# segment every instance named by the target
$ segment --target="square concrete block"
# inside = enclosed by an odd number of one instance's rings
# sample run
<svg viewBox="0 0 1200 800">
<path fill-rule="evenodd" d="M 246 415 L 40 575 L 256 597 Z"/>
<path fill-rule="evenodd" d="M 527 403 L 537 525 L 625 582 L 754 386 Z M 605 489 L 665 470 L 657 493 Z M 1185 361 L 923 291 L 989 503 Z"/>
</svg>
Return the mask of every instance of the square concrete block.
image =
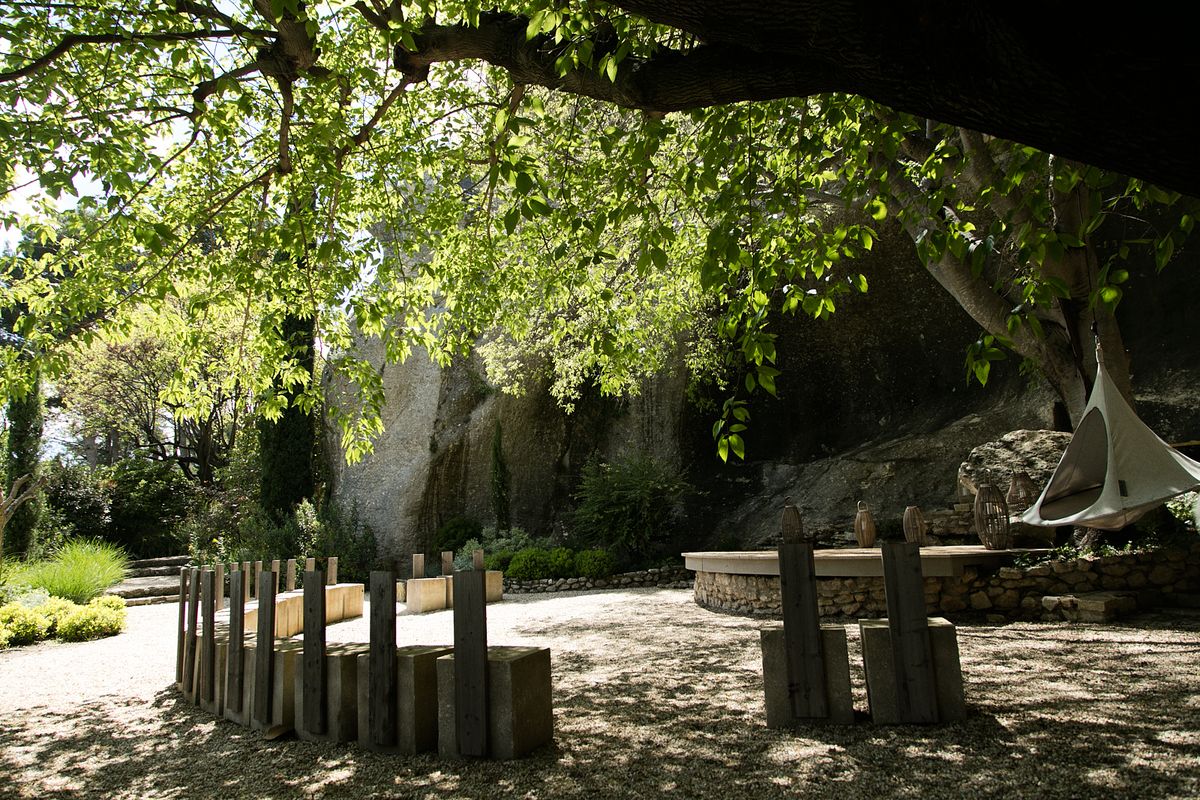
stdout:
<svg viewBox="0 0 1200 800">
<path fill-rule="evenodd" d="M 343 615 L 342 619 L 351 619 L 363 616 L 364 602 L 364 586 L 360 583 L 353 584 L 343 584 L 345 587 L 345 592 L 343 600 Z"/>
<path fill-rule="evenodd" d="M 887 619 L 859 620 L 870 711 L 873 721 L 880 724 L 896 724 L 900 722 L 897 701 L 897 690 L 890 636 Z M 966 710 L 960 660 L 955 626 L 946 619 L 933 617 L 928 619 L 928 624 L 933 662 L 935 693 L 939 722 L 952 722 L 966 719 Z"/>
<path fill-rule="evenodd" d="M 307 730 L 304 725 L 304 695 L 302 681 L 302 667 L 298 666 L 294 681 L 295 707 L 295 729 L 299 739 L 314 741 L 350 742 L 358 739 L 358 723 L 357 662 L 360 648 L 350 645 L 331 645 L 327 648 L 325 657 L 326 683 L 326 729 L 323 734 Z"/>
<path fill-rule="evenodd" d="M 783 626 L 777 625 L 760 630 L 767 728 L 784 728 L 813 723 L 854 724 L 853 698 L 851 691 L 847 639 L 844 627 L 836 625 L 821 625 L 822 652 L 825 666 L 827 717 L 802 719 L 794 718 L 788 690 L 788 678 Z"/>
<path fill-rule="evenodd" d="M 396 648 L 397 699 L 395 714 L 397 722 L 396 742 L 392 747 L 373 746 L 370 739 L 368 689 L 369 685 L 369 654 L 363 653 L 358 656 L 358 740 L 361 745 L 377 751 L 409 755 L 436 750 L 438 743 L 438 696 L 437 659 L 454 651 L 450 647 L 413 645 Z"/>
<path fill-rule="evenodd" d="M 549 648 L 495 646 L 488 648 L 488 745 L 490 758 L 506 760 L 522 756 L 553 740 L 553 710 L 551 688 L 551 661 Z M 438 748 L 441 757 L 458 758 L 456 735 L 454 677 L 454 655 L 450 654 L 437 659 L 438 699 Z"/>
<path fill-rule="evenodd" d="M 327 624 L 332 624 L 342 620 L 344 611 L 344 598 L 345 594 L 343 587 L 335 585 L 325 586 L 325 620 Z"/>
<path fill-rule="evenodd" d="M 446 596 L 445 581 L 441 578 L 431 578 L 408 579 L 406 589 L 406 605 L 409 611 L 416 613 L 423 613 L 431 611 L 446 609 Z"/>
<path fill-rule="evenodd" d="M 276 647 L 273 677 L 272 704 L 272 728 L 277 728 L 281 732 L 295 728 L 296 700 L 294 687 L 297 674 L 300 670 L 302 651 L 295 642 L 280 642 Z"/>
<path fill-rule="evenodd" d="M 496 570 L 487 570 L 485 576 L 485 602 L 490 603 L 501 601 L 503 592 L 503 572 Z"/>
</svg>

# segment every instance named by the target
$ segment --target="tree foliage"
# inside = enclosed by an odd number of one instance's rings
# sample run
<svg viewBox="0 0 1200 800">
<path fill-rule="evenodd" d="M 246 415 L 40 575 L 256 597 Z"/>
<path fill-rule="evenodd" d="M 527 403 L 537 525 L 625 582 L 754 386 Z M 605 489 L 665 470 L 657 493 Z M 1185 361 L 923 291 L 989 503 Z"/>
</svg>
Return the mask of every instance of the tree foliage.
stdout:
<svg viewBox="0 0 1200 800">
<path fill-rule="evenodd" d="M 1152 202 L 1177 209 L 1166 228 L 1136 233 L 1165 262 L 1193 225 L 1176 195 L 1033 150 L 891 110 L 885 76 L 795 66 L 744 48 L 736 32 L 711 32 L 677 4 L 513 2 L 484 13 L 476 2 L 308 4 L 290 0 L 154 5 L 105 0 L 90 4 L 25 3 L 6 13 L 0 33 L 11 45 L 0 59 L 0 166 L 9 186 L 36 184 L 42 214 L 0 218 L 59 246 L 36 259 L 17 255 L 3 277 L 0 305 L 19 310 L 13 329 L 51 378 L 67 369 L 69 344 L 129 333 L 139 307 L 180 306 L 190 326 L 213 309 L 252 309 L 262 323 L 238 369 L 268 419 L 317 407 L 320 387 L 283 321 L 308 318 L 331 366 L 356 388 L 357 404 L 333 409 L 350 459 L 362 456 L 381 427 L 382 377 L 353 347 L 362 337 L 377 338 L 391 362 L 421 347 L 443 362 L 488 335 L 482 352 L 497 383 L 519 389 L 517 374 L 542 370 L 565 405 L 586 384 L 611 393 L 632 391 L 690 336 L 728 396 L 714 432 L 721 457 L 744 456 L 749 392 L 774 392 L 776 352 L 769 319 L 780 310 L 823 318 L 836 310 L 839 295 L 868 288 L 852 257 L 874 245 L 876 225 L 895 215 L 908 230 L 932 273 L 984 327 L 967 365 L 980 380 L 1008 347 L 1045 373 L 1070 409 L 1077 410 L 1088 366 L 1079 328 L 1091 308 L 1103 322 L 1120 292 L 1122 268 L 1096 252 L 1095 239 L 1113 217 Z M 75 194 L 82 226 L 63 235 L 46 220 L 54 200 Z M 859 45 L 848 31 L 829 28 L 813 53 Z M 24 380 L 23 360 L 4 350 L 6 390 Z M 938 110 L 915 87 L 902 108 Z M 946 101 L 951 121 L 987 120 Z M 877 98 L 828 93 L 841 87 Z"/>
</svg>

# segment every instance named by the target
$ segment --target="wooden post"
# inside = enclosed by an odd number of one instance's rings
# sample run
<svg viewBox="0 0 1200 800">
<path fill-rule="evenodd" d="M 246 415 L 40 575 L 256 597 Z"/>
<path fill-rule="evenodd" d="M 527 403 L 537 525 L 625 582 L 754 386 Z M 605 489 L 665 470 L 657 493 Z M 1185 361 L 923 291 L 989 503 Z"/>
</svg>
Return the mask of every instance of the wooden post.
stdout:
<svg viewBox="0 0 1200 800">
<path fill-rule="evenodd" d="M 198 617 L 199 607 L 200 571 L 197 567 L 190 570 L 188 582 L 189 586 L 187 617 L 187 634 L 186 639 L 183 683 L 185 696 L 194 700 L 195 663 L 196 659 Z"/>
<path fill-rule="evenodd" d="M 896 684 L 897 707 L 901 723 L 935 723 L 938 718 L 932 653 L 925 602 L 919 545 L 915 543 L 884 542 L 882 546 L 886 602 Z"/>
<path fill-rule="evenodd" d="M 215 585 L 216 589 L 215 600 L 215 609 L 220 612 L 225 606 L 225 567 L 224 563 L 217 563 L 215 566 Z"/>
<path fill-rule="evenodd" d="M 441 575 L 449 577 L 453 574 L 454 568 L 453 562 L 454 560 L 454 553 L 451 551 L 441 551 Z"/>
<path fill-rule="evenodd" d="M 261 576 L 264 571 L 263 561 L 259 560 L 254 562 L 254 569 L 253 578 L 254 590 L 256 598 L 261 598 Z"/>
<path fill-rule="evenodd" d="M 190 572 L 189 567 L 181 567 L 180 574 L 179 607 L 178 612 L 176 682 L 181 690 L 184 685 L 184 669 L 186 648 L 188 587 Z"/>
<path fill-rule="evenodd" d="M 274 578 L 269 572 L 259 574 L 257 587 L 258 592 L 256 652 L 253 719 L 264 726 L 270 726 L 272 707 L 272 687 L 273 683 L 275 615 Z M 261 567 L 261 562 L 258 562 L 257 567 Z"/>
<path fill-rule="evenodd" d="M 203 623 L 200 656 L 200 688 L 199 695 L 202 702 L 212 703 L 215 696 L 215 674 L 216 652 L 215 632 L 216 574 L 213 570 L 204 569 L 202 573 L 201 581 L 202 599 L 202 617 Z"/>
<path fill-rule="evenodd" d="M 286 567 L 286 574 L 285 591 L 291 592 L 295 590 L 296 586 L 296 570 L 297 564 L 296 559 L 292 558 L 287 560 Z"/>
<path fill-rule="evenodd" d="M 338 556 L 329 556 L 327 560 L 326 583 L 330 585 L 336 584 L 338 581 Z"/>
<path fill-rule="evenodd" d="M 425 577 L 425 557 L 423 553 L 412 555 L 412 578 L 417 579 Z"/>
<path fill-rule="evenodd" d="M 271 571 L 275 578 L 274 583 L 274 588 L 276 596 L 279 593 L 282 574 L 281 573 L 281 564 L 280 560 L 276 559 L 271 561 L 270 567 Z"/>
<path fill-rule="evenodd" d="M 316 570 L 316 557 L 310 557 L 305 559 L 305 572 Z"/>
<path fill-rule="evenodd" d="M 230 573 L 230 594 L 229 633 L 226 662 L 227 679 L 225 704 L 239 714 L 242 710 L 242 700 L 244 681 L 244 613 L 245 593 L 244 574 L 240 569 Z"/>
<path fill-rule="evenodd" d="M 371 746 L 390 747 L 395 744 L 397 732 L 397 703 L 395 573 L 388 571 L 372 571 L 370 575 L 370 634 L 368 672 L 369 731 Z"/>
<path fill-rule="evenodd" d="M 251 562 L 245 560 L 241 565 L 241 571 L 243 583 L 243 596 L 244 600 L 249 601 L 253 595 L 253 590 Z"/>
<path fill-rule="evenodd" d="M 488 726 L 487 645 L 485 572 L 477 570 L 454 573 L 454 657 L 456 742 L 459 756 L 486 757 L 488 753 Z"/>
<path fill-rule="evenodd" d="M 303 603 L 303 621 L 304 629 L 302 663 L 303 724 L 306 733 L 323 736 L 327 729 L 326 707 L 327 699 L 326 663 L 325 659 L 326 639 L 325 587 L 322 574 L 318 571 L 311 571 L 304 574 Z"/>
<path fill-rule="evenodd" d="M 475 549 L 472 554 L 473 566 L 473 570 L 485 570 L 484 555 L 484 549 Z"/>
<path fill-rule="evenodd" d="M 811 542 L 783 542 L 778 549 L 788 686 L 793 716 L 800 719 L 829 717 L 829 713 L 816 584 L 813 546 Z"/>
</svg>

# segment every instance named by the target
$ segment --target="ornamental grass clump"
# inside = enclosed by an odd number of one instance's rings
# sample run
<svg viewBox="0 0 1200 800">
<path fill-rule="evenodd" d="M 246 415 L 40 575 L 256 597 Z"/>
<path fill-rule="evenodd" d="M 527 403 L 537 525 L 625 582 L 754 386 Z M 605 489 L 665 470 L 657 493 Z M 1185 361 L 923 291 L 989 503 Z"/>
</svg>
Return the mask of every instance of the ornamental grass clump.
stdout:
<svg viewBox="0 0 1200 800">
<path fill-rule="evenodd" d="M 18 569 L 13 577 L 14 582 L 44 590 L 53 596 L 63 598 L 79 604 L 84 604 L 108 588 L 123 580 L 126 570 L 127 558 L 123 550 L 111 544 L 99 541 L 79 539 L 67 542 L 51 559 L 28 564 Z"/>
</svg>

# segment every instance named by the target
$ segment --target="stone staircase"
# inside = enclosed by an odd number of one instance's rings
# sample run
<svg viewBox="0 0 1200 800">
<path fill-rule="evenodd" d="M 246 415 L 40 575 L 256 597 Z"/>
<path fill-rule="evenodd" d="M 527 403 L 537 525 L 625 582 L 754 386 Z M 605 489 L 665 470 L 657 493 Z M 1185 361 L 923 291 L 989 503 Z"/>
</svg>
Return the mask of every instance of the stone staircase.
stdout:
<svg viewBox="0 0 1200 800">
<path fill-rule="evenodd" d="M 190 563 L 189 556 L 174 556 L 133 561 L 129 563 L 126 578 L 123 582 L 109 589 L 104 593 L 124 598 L 127 606 L 145 605 L 178 601 L 180 569 Z"/>
</svg>

